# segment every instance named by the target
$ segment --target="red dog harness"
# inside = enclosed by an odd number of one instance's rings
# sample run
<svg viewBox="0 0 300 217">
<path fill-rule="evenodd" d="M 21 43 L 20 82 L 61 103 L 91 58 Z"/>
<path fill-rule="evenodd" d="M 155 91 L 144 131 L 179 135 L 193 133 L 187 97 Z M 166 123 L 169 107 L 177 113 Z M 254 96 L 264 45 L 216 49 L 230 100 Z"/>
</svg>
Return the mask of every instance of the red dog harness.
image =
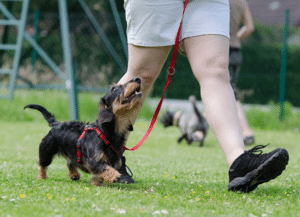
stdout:
<svg viewBox="0 0 300 217">
<path fill-rule="evenodd" d="M 105 136 L 98 127 L 91 127 L 90 125 L 86 125 L 84 130 L 80 136 L 78 140 L 77 149 L 77 162 L 79 163 L 81 162 L 82 154 L 81 156 L 80 146 L 80 142 L 81 140 L 84 136 L 87 131 L 91 130 L 95 130 L 98 135 L 106 145 L 107 145 L 114 151 L 119 155 L 120 154 L 120 150 L 118 153 L 115 149 L 106 138 Z"/>
</svg>

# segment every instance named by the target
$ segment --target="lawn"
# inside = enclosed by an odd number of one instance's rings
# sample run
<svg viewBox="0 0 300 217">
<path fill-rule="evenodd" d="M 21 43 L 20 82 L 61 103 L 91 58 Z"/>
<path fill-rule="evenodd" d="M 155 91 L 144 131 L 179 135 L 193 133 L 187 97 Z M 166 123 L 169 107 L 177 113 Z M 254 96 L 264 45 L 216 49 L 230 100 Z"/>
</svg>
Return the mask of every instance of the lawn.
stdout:
<svg viewBox="0 0 300 217">
<path fill-rule="evenodd" d="M 232 193 L 227 191 L 228 180 L 226 160 L 212 133 L 210 131 L 204 147 L 200 149 L 196 144 L 188 146 L 184 143 L 177 145 L 176 140 L 178 129 L 174 128 L 164 129 L 160 124 L 156 125 L 152 133 L 140 149 L 134 152 L 126 152 L 127 163 L 134 174 L 137 184 L 127 185 L 116 184 L 112 186 L 95 187 L 90 184 L 90 175 L 81 172 L 83 178 L 78 181 L 73 181 L 68 178 L 66 163 L 63 158 L 56 158 L 49 168 L 49 180 L 37 180 L 38 144 L 49 129 L 46 123 L 14 122 L 0 122 L 0 143 L 0 198 L 1 216 L 151 216 L 159 212 L 161 216 L 293 216 L 300 215 L 299 201 L 300 197 L 299 146 L 300 134 L 290 131 L 284 132 L 255 130 L 258 143 L 272 143 L 266 148 L 267 152 L 276 147 L 284 147 L 290 151 L 290 162 L 285 172 L 278 178 L 258 187 L 254 192 L 247 194 Z M 149 122 L 140 120 L 136 123 L 134 132 L 130 136 L 128 146 L 132 146 L 136 144 L 146 130 Z"/>
<path fill-rule="evenodd" d="M 184 142 L 178 145 L 176 141 L 179 136 L 177 128 L 163 128 L 161 124 L 157 123 L 145 143 L 135 152 L 125 152 L 127 164 L 133 172 L 137 183 L 129 185 L 118 184 L 95 187 L 90 184 L 90 175 L 81 172 L 82 178 L 78 181 L 73 181 L 68 178 L 66 162 L 63 158 L 55 158 L 48 171 L 49 178 L 45 180 L 37 180 L 38 145 L 49 129 L 46 122 L 42 120 L 40 112 L 23 109 L 23 103 L 29 103 L 23 99 L 18 104 L 21 109 L 15 109 L 18 117 L 27 117 L 23 121 L 5 120 L 1 118 L 0 127 L 0 216 L 59 216 L 63 217 L 68 216 L 248 216 L 300 216 L 300 157 L 300 132 L 293 130 L 263 130 L 254 128 L 257 144 L 270 144 L 265 151 L 270 151 L 278 147 L 286 148 L 290 154 L 289 164 L 281 176 L 274 180 L 259 186 L 256 190 L 248 194 L 228 192 L 228 168 L 226 160 L 211 130 L 202 149 L 195 144 L 189 146 Z M 127 146 L 132 147 L 140 140 L 146 131 L 150 121 L 140 118 L 135 125 Z M 99 99 L 94 99 L 96 104 Z M 55 114 L 55 110 L 49 110 Z M 36 115 L 38 120 L 33 119 Z"/>
</svg>

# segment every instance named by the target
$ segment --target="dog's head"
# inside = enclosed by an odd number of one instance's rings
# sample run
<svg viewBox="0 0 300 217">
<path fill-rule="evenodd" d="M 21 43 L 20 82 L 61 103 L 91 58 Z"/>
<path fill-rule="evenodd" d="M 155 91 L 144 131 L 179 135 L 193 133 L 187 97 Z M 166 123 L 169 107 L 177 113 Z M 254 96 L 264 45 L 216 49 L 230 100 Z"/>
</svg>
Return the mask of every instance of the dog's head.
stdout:
<svg viewBox="0 0 300 217">
<path fill-rule="evenodd" d="M 163 116 L 160 121 L 164 126 L 165 127 L 172 126 L 173 124 L 174 117 L 174 113 L 169 111 L 167 111 Z"/>
<path fill-rule="evenodd" d="M 121 85 L 122 84 L 113 85 L 105 96 L 100 100 L 98 113 L 97 116 L 97 120 L 98 124 L 101 124 L 113 121 L 114 119 L 118 122 L 116 124 L 119 131 L 133 130 L 132 125 L 129 119 L 131 112 L 137 112 L 137 109 L 142 102 L 142 93 L 140 92 L 141 86 L 141 78 L 135 78 L 125 84 Z"/>
</svg>

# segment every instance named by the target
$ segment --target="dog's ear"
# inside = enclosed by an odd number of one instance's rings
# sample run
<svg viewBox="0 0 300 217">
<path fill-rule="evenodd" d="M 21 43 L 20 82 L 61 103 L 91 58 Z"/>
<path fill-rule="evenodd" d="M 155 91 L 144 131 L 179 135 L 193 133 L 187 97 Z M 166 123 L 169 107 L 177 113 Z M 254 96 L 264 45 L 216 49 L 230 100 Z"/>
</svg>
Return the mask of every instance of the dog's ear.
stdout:
<svg viewBox="0 0 300 217">
<path fill-rule="evenodd" d="M 107 103 L 105 97 L 105 96 L 101 98 L 99 104 L 99 108 L 100 110 L 100 106 L 104 106 L 108 104 Z"/>
<path fill-rule="evenodd" d="M 133 125 L 131 123 L 128 127 L 129 132 L 130 131 L 133 131 Z"/>
<path fill-rule="evenodd" d="M 104 123 L 111 122 L 113 120 L 114 116 L 113 112 L 109 109 L 108 109 L 106 105 L 105 105 L 100 102 L 99 105 L 99 109 L 97 115 L 97 120 L 98 124 L 102 124 Z"/>
</svg>

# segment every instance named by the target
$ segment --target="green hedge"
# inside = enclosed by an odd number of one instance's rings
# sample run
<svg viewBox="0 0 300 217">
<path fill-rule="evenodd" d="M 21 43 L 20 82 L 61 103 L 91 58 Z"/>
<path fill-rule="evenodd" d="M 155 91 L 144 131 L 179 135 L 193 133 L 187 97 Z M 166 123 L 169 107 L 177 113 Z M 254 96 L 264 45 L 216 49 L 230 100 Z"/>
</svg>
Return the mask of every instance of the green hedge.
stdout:
<svg viewBox="0 0 300 217">
<path fill-rule="evenodd" d="M 179 54 L 176 61 L 175 72 L 173 76 L 170 84 L 166 94 L 166 98 L 179 99 L 187 99 L 191 94 L 195 95 L 199 100 L 200 94 L 200 88 L 198 82 L 194 77 L 189 64 L 187 58 Z M 168 74 L 168 70 L 170 63 L 171 59 L 171 55 L 169 55 L 168 59 L 165 64 L 159 76 L 154 85 L 151 95 L 153 97 L 161 97 L 164 90 Z"/>
<path fill-rule="evenodd" d="M 278 102 L 279 98 L 280 67 L 281 55 L 281 38 L 282 26 L 276 27 L 269 27 L 261 24 L 257 24 L 255 33 L 243 43 L 243 63 L 237 85 L 240 90 L 240 100 L 245 103 L 268 104 L 269 101 Z M 176 71 L 166 95 L 168 98 L 181 99 L 186 99 L 192 94 L 196 95 L 199 100 L 200 98 L 200 88 L 191 71 L 187 58 L 180 55 L 178 55 L 177 62 L 175 67 Z M 300 47 L 295 45 L 288 47 L 287 73 L 285 99 L 294 106 L 300 106 Z M 171 59 L 170 55 L 157 81 L 154 86 L 151 96 L 154 97 L 161 97 L 167 77 L 167 70 Z M 299 29 L 294 28 L 290 28 L 290 35 L 299 35 Z"/>
<path fill-rule="evenodd" d="M 246 103 L 266 104 L 270 101 L 278 102 L 279 96 L 280 74 L 281 48 L 277 46 L 262 46 L 258 47 L 249 45 L 243 46 L 244 63 L 241 69 L 238 85 L 239 89 L 244 90 L 251 90 L 252 94 L 245 96 L 243 101 Z M 300 49 L 295 47 L 289 47 L 288 54 L 285 99 L 295 106 L 300 106 L 300 99 L 299 101 L 300 91 L 299 87 L 300 83 Z"/>
</svg>

